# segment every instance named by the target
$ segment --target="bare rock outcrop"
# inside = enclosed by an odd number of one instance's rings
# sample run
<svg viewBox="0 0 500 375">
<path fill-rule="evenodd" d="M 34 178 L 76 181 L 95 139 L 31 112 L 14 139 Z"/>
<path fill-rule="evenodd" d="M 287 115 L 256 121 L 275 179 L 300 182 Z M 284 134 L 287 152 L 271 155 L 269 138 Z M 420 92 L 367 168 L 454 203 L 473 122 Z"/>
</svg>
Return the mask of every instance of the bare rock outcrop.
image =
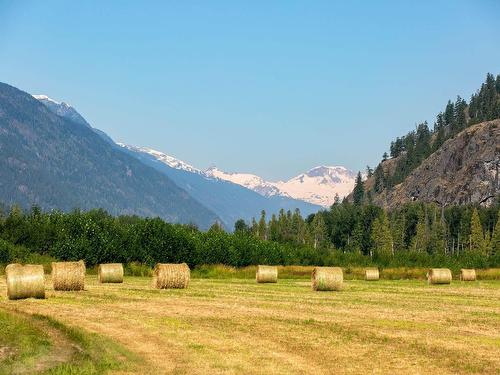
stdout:
<svg viewBox="0 0 500 375">
<path fill-rule="evenodd" d="M 373 197 L 374 203 L 391 208 L 412 201 L 435 202 L 441 205 L 476 203 L 487 205 L 492 203 L 500 192 L 499 180 L 500 158 L 500 120 L 494 120 L 474 125 L 448 140 L 434 153 L 430 156 L 401 183 L 391 189 Z"/>
</svg>

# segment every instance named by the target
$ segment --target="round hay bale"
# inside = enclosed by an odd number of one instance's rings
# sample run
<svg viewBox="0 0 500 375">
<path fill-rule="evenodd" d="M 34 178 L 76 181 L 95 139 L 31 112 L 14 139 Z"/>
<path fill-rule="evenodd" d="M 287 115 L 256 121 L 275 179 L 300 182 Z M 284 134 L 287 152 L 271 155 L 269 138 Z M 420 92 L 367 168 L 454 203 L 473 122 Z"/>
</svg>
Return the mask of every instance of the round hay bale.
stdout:
<svg viewBox="0 0 500 375">
<path fill-rule="evenodd" d="M 278 279 L 278 268 L 275 266 L 271 266 L 259 265 L 257 268 L 256 275 L 256 279 L 257 283 L 277 283 Z"/>
<path fill-rule="evenodd" d="M 452 275 L 451 270 L 444 268 L 433 268 L 435 269 L 430 269 L 427 275 L 429 285 L 430 284 L 450 284 L 452 280 Z"/>
<path fill-rule="evenodd" d="M 31 265 L 9 264 L 5 269 L 7 285 L 7 294 L 9 299 L 12 300 L 28 298 L 34 298 L 45 299 L 45 283 L 44 270 L 42 265 Z"/>
<path fill-rule="evenodd" d="M 159 263 L 154 267 L 153 274 L 153 287 L 160 289 L 172 289 L 170 288 L 180 289 L 187 288 L 190 280 L 190 270 L 189 266 L 185 263 L 179 264 L 163 264 Z"/>
<path fill-rule="evenodd" d="M 475 269 L 461 269 L 460 272 L 460 280 L 463 281 L 476 281 L 476 273 Z"/>
<path fill-rule="evenodd" d="M 341 290 L 343 286 L 343 272 L 342 268 L 338 267 L 314 267 L 311 277 L 312 287 L 313 291 L 324 291 Z"/>
<path fill-rule="evenodd" d="M 124 273 L 123 265 L 120 263 L 111 263 L 109 264 L 100 264 L 98 267 L 98 279 L 99 283 L 123 283 Z"/>
<path fill-rule="evenodd" d="M 84 262 L 82 260 L 75 262 L 52 262 L 52 273 L 51 273 L 53 285 L 54 290 L 63 291 L 75 291 L 84 290 L 85 277 L 86 269 Z"/>
<path fill-rule="evenodd" d="M 368 281 L 378 281 L 379 279 L 379 272 L 378 268 L 374 268 L 372 269 L 366 269 L 365 272 L 365 280 Z"/>
</svg>

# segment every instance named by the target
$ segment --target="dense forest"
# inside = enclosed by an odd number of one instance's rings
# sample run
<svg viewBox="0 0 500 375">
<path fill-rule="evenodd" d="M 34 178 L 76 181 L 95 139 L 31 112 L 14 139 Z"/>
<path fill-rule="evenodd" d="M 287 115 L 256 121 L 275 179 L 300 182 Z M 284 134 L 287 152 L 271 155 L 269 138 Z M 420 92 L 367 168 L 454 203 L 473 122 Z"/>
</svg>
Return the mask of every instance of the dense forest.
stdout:
<svg viewBox="0 0 500 375">
<path fill-rule="evenodd" d="M 329 209 L 303 218 L 298 210 L 292 213 L 283 211 L 267 220 L 264 211 L 259 220 L 248 224 L 242 220 L 236 221 L 234 233 L 226 233 L 217 222 L 206 232 L 200 231 L 193 225 L 170 224 L 158 218 L 142 218 L 135 216 L 112 216 L 102 210 L 65 213 L 54 211 L 46 213 L 35 207 L 27 213 L 16 207 L 0 216 L 0 265 L 15 261 L 35 262 L 44 257 L 66 260 L 84 259 L 89 266 L 104 262 L 137 262 L 151 266 L 157 262 L 185 262 L 192 266 L 204 264 L 224 264 L 236 267 L 259 264 L 308 265 L 354 265 L 404 266 L 495 267 L 500 265 L 500 235 L 499 204 L 489 208 L 468 206 L 449 207 L 443 210 L 432 204 L 412 203 L 390 212 L 369 204 L 357 205 L 345 202 L 337 202 Z"/>
<path fill-rule="evenodd" d="M 495 79 L 494 75 L 488 73 L 485 81 L 477 92 L 473 95 L 468 103 L 459 96 L 454 102 L 448 101 L 444 110 L 437 115 L 432 130 L 427 122 L 419 123 L 415 129 L 404 136 L 398 138 L 390 144 L 390 154 L 384 153 L 382 161 L 373 172 L 371 168 L 367 168 L 368 176 L 374 175 L 375 181 L 373 188 L 374 193 L 379 193 L 400 183 L 429 156 L 435 151 L 446 141 L 468 127 L 481 122 L 500 118 L 500 74 Z M 394 173 L 389 175 L 382 165 L 389 157 L 396 158 L 396 165 L 394 169 Z"/>
</svg>

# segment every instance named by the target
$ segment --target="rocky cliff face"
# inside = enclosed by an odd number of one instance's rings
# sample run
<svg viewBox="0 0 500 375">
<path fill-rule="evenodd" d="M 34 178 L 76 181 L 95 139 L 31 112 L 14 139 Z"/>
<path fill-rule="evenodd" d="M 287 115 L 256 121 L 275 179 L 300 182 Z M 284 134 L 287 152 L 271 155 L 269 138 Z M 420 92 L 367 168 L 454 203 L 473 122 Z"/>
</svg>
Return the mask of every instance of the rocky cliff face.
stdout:
<svg viewBox="0 0 500 375">
<path fill-rule="evenodd" d="M 436 202 L 441 205 L 476 203 L 487 205 L 491 204 L 500 192 L 499 178 L 500 160 L 500 119 L 475 125 L 465 130 L 446 142 L 406 178 L 404 182 L 373 197 L 374 203 L 391 208 L 410 201 Z M 372 185 L 373 181 L 367 181 L 367 185 Z M 391 159 L 385 163 L 391 164 Z"/>
</svg>

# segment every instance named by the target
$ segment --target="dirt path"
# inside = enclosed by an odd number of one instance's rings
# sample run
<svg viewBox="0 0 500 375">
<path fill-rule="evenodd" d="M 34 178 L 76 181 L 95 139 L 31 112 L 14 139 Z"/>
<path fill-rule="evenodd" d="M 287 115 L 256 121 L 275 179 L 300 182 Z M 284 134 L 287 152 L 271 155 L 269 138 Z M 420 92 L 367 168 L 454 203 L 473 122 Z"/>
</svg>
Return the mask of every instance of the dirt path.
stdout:
<svg viewBox="0 0 500 375">
<path fill-rule="evenodd" d="M 30 374 L 43 372 L 64 363 L 70 362 L 75 354 L 82 351 L 80 347 L 71 341 L 65 334 L 54 327 L 47 321 L 42 318 L 33 318 L 30 314 L 14 309 L 2 307 L 3 310 L 9 314 L 16 315 L 28 321 L 36 329 L 46 334 L 51 344 L 51 348 L 49 353 L 40 357 L 34 359 L 34 366 L 22 365 L 15 365 L 12 369 L 12 374 Z M 13 354 L 13 350 L 9 347 L 0 349 L 0 360 L 4 359 Z M 1 355 L 4 352 L 4 358 Z"/>
</svg>

